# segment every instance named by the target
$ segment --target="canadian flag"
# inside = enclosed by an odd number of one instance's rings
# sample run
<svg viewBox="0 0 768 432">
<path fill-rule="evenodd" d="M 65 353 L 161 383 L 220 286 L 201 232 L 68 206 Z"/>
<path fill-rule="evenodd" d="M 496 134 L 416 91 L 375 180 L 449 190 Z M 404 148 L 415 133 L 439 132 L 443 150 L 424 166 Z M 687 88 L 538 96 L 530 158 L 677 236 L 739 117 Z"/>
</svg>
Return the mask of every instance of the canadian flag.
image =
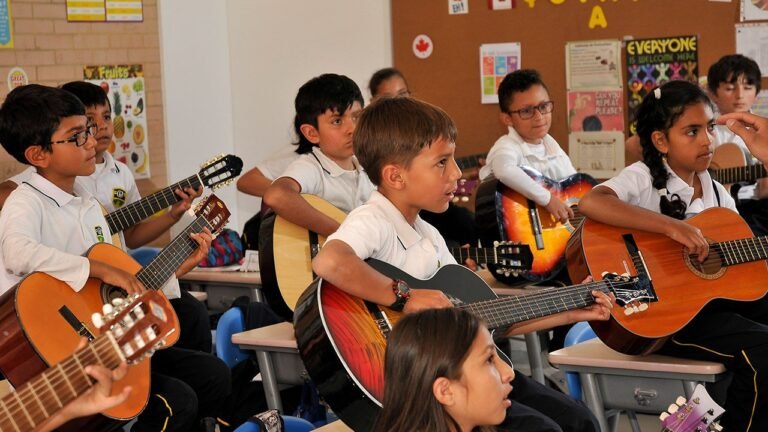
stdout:
<svg viewBox="0 0 768 432">
<path fill-rule="evenodd" d="M 515 5 L 515 0 L 488 0 L 488 5 L 489 9 L 494 10 L 512 9 Z"/>
</svg>

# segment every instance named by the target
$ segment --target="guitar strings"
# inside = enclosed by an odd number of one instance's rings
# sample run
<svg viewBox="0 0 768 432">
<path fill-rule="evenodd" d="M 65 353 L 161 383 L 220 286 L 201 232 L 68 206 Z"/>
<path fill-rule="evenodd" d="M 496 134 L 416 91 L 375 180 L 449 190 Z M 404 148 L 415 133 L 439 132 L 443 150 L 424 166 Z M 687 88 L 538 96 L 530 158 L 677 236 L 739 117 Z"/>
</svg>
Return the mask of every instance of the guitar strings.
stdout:
<svg viewBox="0 0 768 432">
<path fill-rule="evenodd" d="M 110 228 L 115 228 L 114 234 L 154 214 L 153 209 L 157 208 L 162 209 L 174 204 L 182 199 L 174 192 L 176 189 L 190 187 L 197 189 L 201 184 L 197 182 L 193 183 L 194 179 L 199 181 L 198 175 L 194 175 L 150 195 L 141 200 L 129 204 L 119 208 L 113 212 L 107 214 L 105 217 Z M 143 217 L 136 218 L 135 216 L 139 211 L 143 211 Z M 132 216 L 129 220 L 129 216 Z"/>
</svg>

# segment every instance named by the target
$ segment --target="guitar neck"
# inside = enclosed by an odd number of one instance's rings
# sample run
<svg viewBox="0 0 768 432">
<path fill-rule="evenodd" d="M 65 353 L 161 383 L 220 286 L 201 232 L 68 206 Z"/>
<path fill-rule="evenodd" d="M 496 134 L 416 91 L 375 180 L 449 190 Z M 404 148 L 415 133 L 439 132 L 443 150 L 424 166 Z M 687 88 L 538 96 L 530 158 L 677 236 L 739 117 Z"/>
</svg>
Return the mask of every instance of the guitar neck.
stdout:
<svg viewBox="0 0 768 432">
<path fill-rule="evenodd" d="M 108 334 L 98 338 L 92 343 L 30 381 L 3 398 L 0 402 L 0 431 L 30 431 L 37 427 L 92 386 L 95 380 L 85 373 L 85 366 L 99 364 L 111 369 L 116 369 L 122 360 L 119 349 L 112 336 Z"/>
<path fill-rule="evenodd" d="M 204 227 L 212 231 L 215 231 L 204 216 L 200 216 L 171 241 L 169 245 L 162 250 L 155 259 L 137 273 L 136 276 L 148 289 L 160 289 L 186 259 L 191 255 L 198 245 L 190 236 L 190 234 L 202 232 Z"/>
<path fill-rule="evenodd" d="M 768 177 L 768 172 L 763 164 L 756 164 L 751 165 L 713 170 L 711 174 L 714 179 L 723 184 L 729 184 L 746 181 L 747 182 L 754 181 L 764 177 Z"/>
<path fill-rule="evenodd" d="M 165 188 L 160 190 L 140 200 L 124 206 L 106 215 L 105 218 L 112 234 L 115 234 L 133 226 L 145 219 L 166 208 L 182 200 L 174 191 L 178 189 L 184 190 L 191 187 L 196 190 L 200 187 L 202 183 L 199 176 L 196 174 Z"/>
<path fill-rule="evenodd" d="M 496 264 L 503 260 L 498 257 L 496 248 L 490 247 L 491 248 L 475 247 L 456 247 L 454 248 L 449 248 L 451 253 L 459 264 L 463 264 L 468 259 L 472 259 L 478 264 Z"/>
<path fill-rule="evenodd" d="M 479 166 L 480 160 L 485 158 L 487 156 L 486 152 L 481 154 L 477 154 L 463 157 L 456 159 L 457 164 L 462 171 Z"/>
<path fill-rule="evenodd" d="M 604 280 L 585 284 L 575 285 L 563 288 L 559 287 L 539 290 L 531 294 L 505 297 L 498 299 L 459 306 L 481 318 L 492 329 L 505 328 L 516 323 L 547 316 L 566 311 L 582 308 L 596 303 L 591 293 L 595 290 L 607 293 L 620 290 L 622 285 L 629 285 L 631 282 L 620 282 Z"/>
<path fill-rule="evenodd" d="M 762 236 L 758 237 L 748 238 L 727 241 L 715 243 L 710 246 L 710 250 L 718 254 L 723 261 L 724 265 L 728 266 L 768 259 L 768 236 Z"/>
</svg>

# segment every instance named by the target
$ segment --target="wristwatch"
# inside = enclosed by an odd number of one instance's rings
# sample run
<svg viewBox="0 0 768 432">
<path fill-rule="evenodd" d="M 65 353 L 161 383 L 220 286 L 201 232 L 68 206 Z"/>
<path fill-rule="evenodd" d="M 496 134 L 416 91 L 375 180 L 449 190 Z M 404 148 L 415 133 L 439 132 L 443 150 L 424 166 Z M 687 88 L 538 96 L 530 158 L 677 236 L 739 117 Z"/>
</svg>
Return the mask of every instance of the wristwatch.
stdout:
<svg viewBox="0 0 768 432">
<path fill-rule="evenodd" d="M 396 296 L 396 300 L 388 307 L 397 312 L 402 312 L 403 309 L 410 296 L 410 288 L 406 282 L 402 280 L 393 279 L 392 284 L 392 290 Z"/>
</svg>

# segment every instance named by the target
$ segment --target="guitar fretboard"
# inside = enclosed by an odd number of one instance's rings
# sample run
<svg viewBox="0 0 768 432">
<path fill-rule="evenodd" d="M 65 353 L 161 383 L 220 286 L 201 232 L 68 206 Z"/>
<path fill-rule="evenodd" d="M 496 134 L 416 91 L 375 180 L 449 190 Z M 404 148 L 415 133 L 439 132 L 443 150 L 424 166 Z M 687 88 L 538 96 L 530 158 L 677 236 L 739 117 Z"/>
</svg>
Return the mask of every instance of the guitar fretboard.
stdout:
<svg viewBox="0 0 768 432">
<path fill-rule="evenodd" d="M 87 390 L 94 384 L 95 380 L 85 373 L 85 366 L 98 364 L 110 369 L 116 368 L 122 360 L 118 348 L 111 335 L 107 334 L 87 346 L 22 386 L 12 393 L 4 397 L 0 402 L 0 430 L 24 432 L 32 430 Z"/>
<path fill-rule="evenodd" d="M 496 264 L 502 262 L 510 262 L 514 260 L 498 255 L 496 248 L 477 248 L 473 247 L 469 248 L 464 247 L 449 248 L 451 253 L 459 264 L 463 264 L 467 259 L 471 259 L 480 264 Z M 515 249 L 515 246 L 505 246 L 506 249 Z M 511 253 L 521 253 L 518 247 L 516 252 Z M 509 256 L 508 251 L 505 255 Z M 519 257 L 516 261 L 520 261 Z"/>
<path fill-rule="evenodd" d="M 487 153 L 483 153 L 481 154 L 477 154 L 458 158 L 456 161 L 457 164 L 462 171 L 479 166 L 480 160 L 486 158 Z"/>
<path fill-rule="evenodd" d="M 751 165 L 728 168 L 724 168 L 710 171 L 712 178 L 721 183 L 726 184 L 730 184 L 740 182 L 745 182 L 754 181 L 760 178 L 768 177 L 768 172 L 763 164 L 755 164 Z"/>
<path fill-rule="evenodd" d="M 164 189 L 158 191 L 140 200 L 121 207 L 105 216 L 108 225 L 111 233 L 115 234 L 124 230 L 136 224 L 158 212 L 182 200 L 174 191 L 178 189 L 184 190 L 191 187 L 196 190 L 200 187 L 202 183 L 197 173 Z"/>
<path fill-rule="evenodd" d="M 764 236 L 749 238 L 733 240 L 715 243 L 710 246 L 711 250 L 719 254 L 726 266 L 734 265 L 768 259 L 768 237 Z"/>
</svg>

